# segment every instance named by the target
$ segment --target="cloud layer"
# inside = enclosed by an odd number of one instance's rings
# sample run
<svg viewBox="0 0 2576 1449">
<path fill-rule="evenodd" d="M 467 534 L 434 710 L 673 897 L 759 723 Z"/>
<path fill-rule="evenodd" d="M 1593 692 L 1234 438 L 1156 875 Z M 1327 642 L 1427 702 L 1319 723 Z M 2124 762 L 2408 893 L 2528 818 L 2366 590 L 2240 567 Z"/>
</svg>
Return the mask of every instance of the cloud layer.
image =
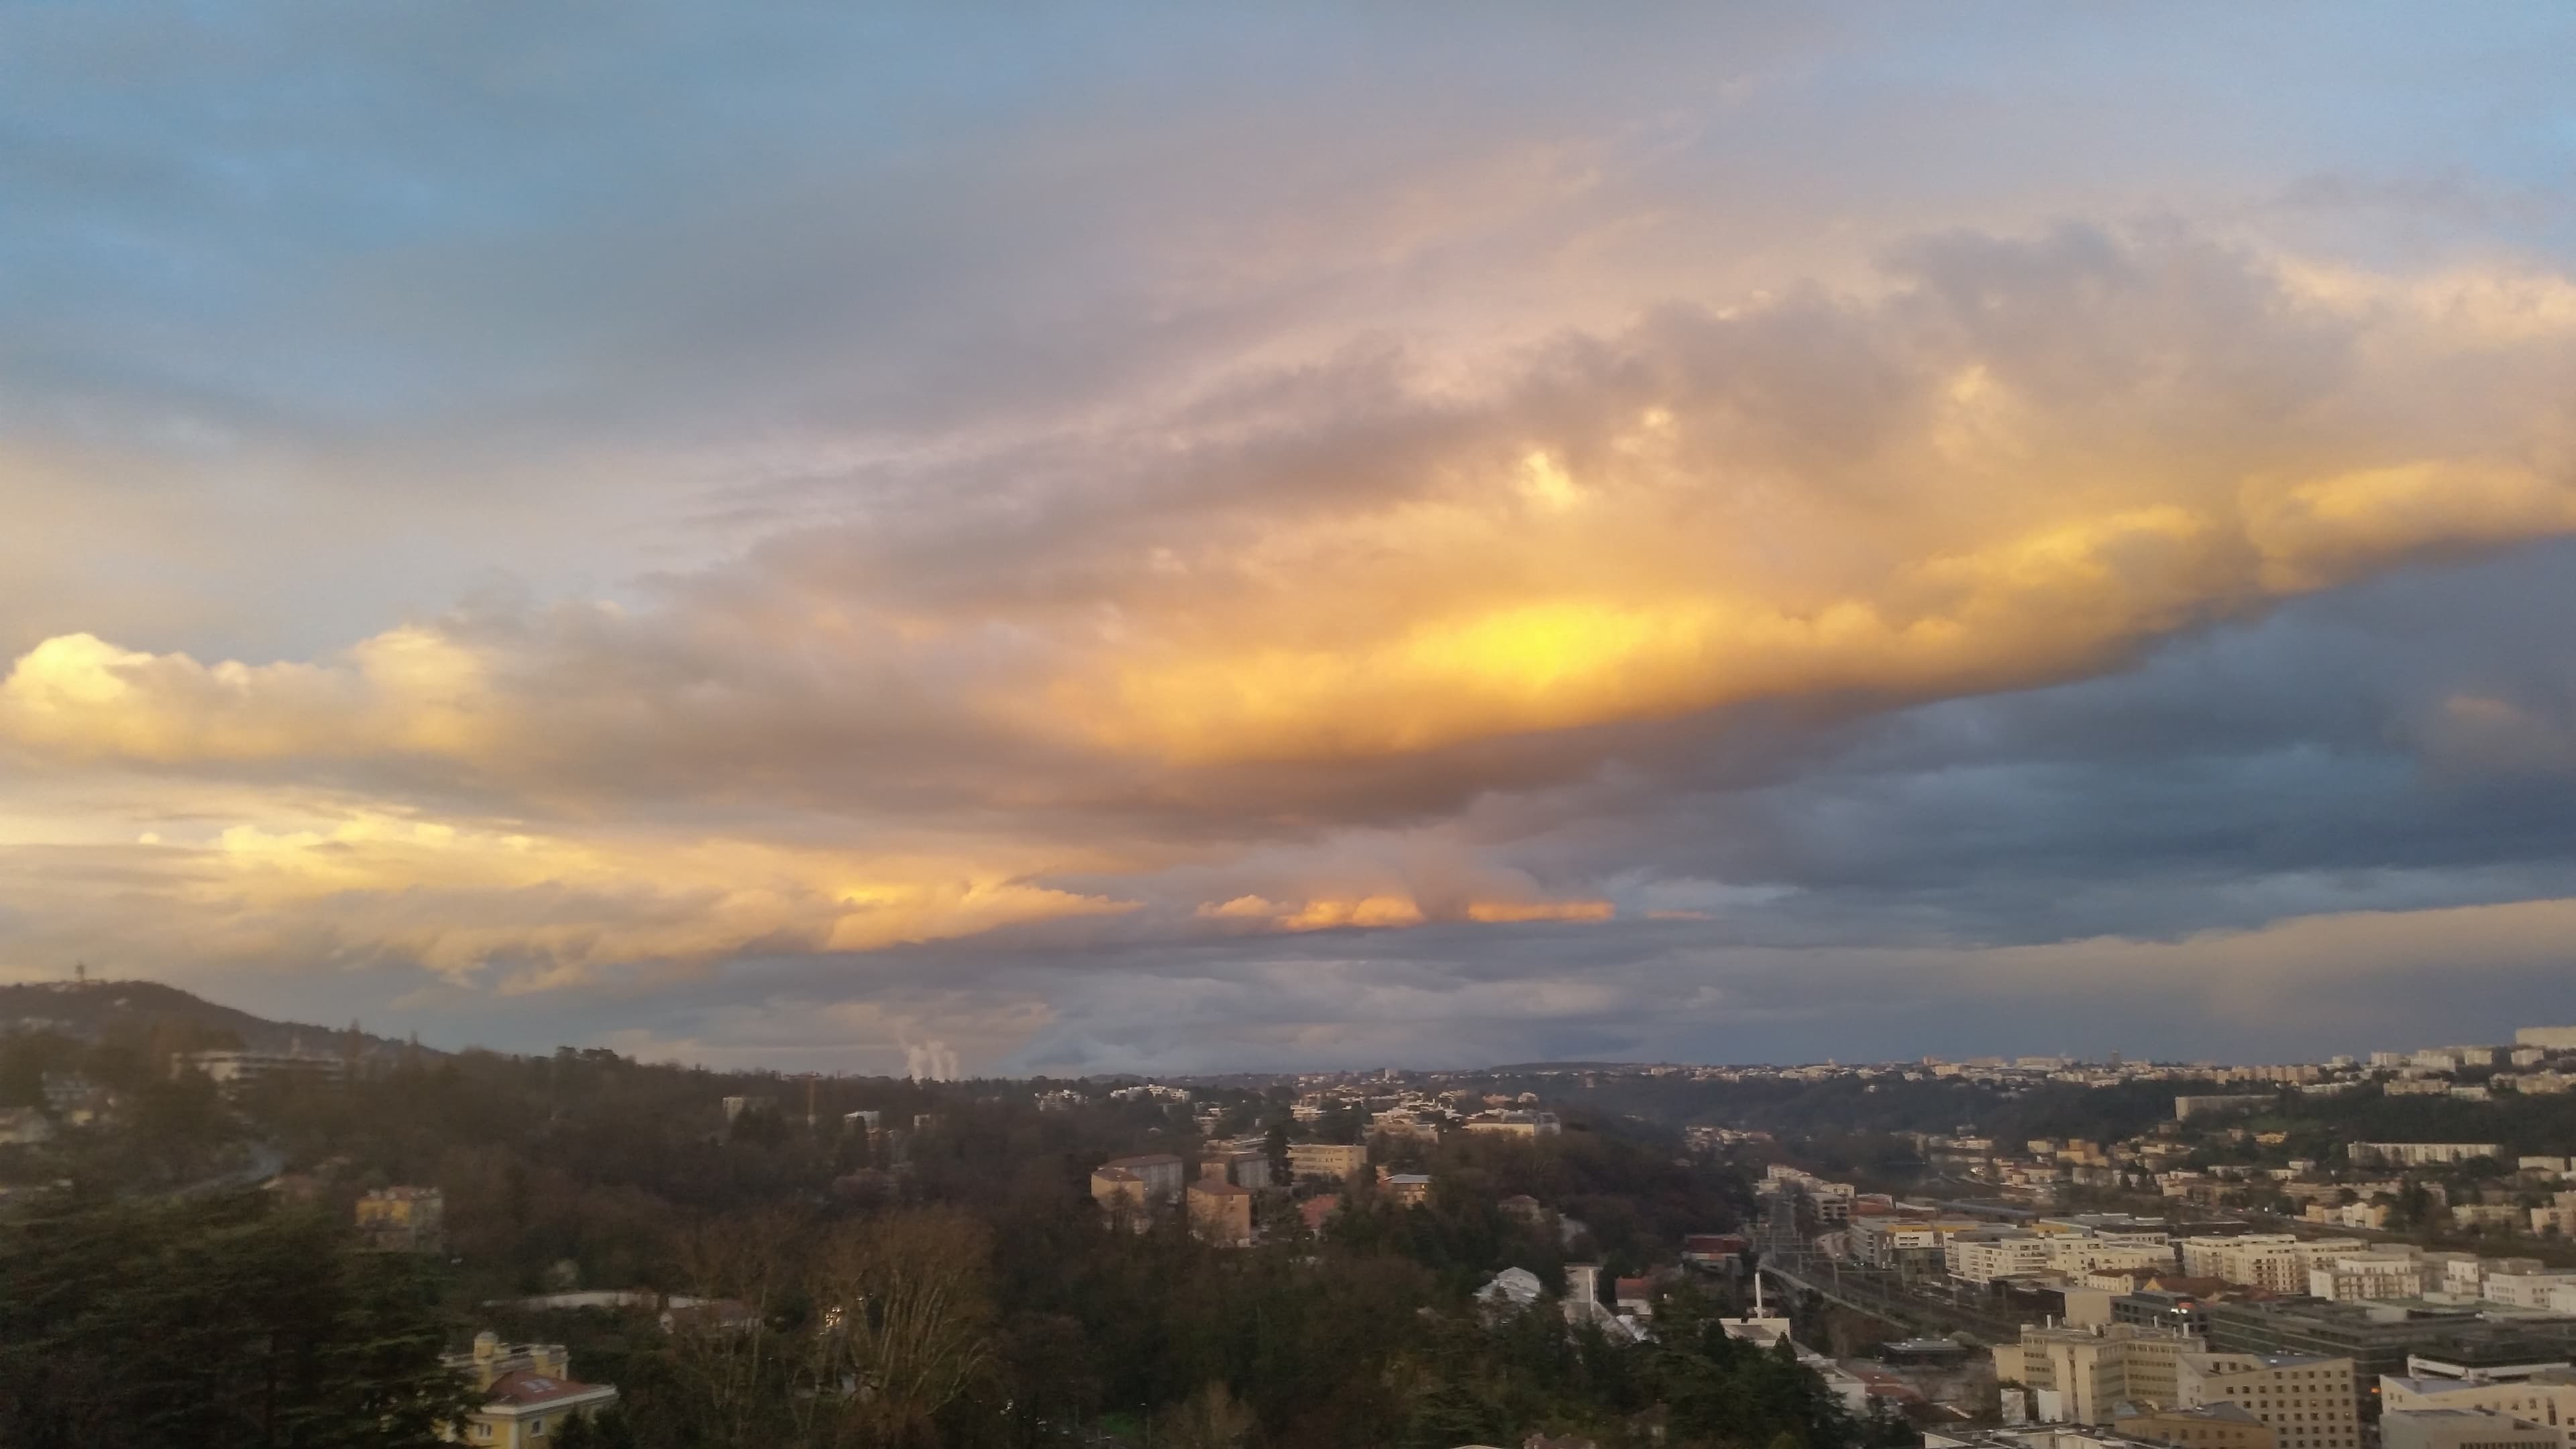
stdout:
<svg viewBox="0 0 2576 1449">
<path fill-rule="evenodd" d="M 541 1046 L 545 1032 L 666 1052 L 916 1070 L 1706 1052 L 1921 1050 L 2079 1026 L 2108 1003 L 2174 1041 L 2265 1041 L 2212 980 L 2286 992 L 2326 967 L 2384 985 L 2450 949 L 2517 986 L 2544 972 L 2566 854 L 2548 815 L 2576 756 L 2568 660 L 2543 629 L 2576 533 L 2576 285 L 2531 154 L 2466 133 L 2384 175 L 2333 152 L 2156 138 L 2007 78 L 2057 54 L 2115 93 L 2163 94 L 2103 30 L 2064 23 L 1932 49 L 1786 15 L 1693 34 L 1499 23 L 1476 58 L 1437 24 L 1209 22 L 1086 78 L 1099 38 L 875 33 L 792 12 L 724 34 L 698 83 L 646 124 L 615 89 L 711 39 L 677 16 L 519 42 L 404 9 L 295 36 L 210 21 L 194 49 L 96 18 L 22 37 L 61 66 L 157 79 L 158 108 L 112 115 L 35 81 L 1 115 L 37 205 L 15 248 L 55 286 L 0 294 L 35 344 L 1 355 L 0 473 L 23 520 L 0 591 L 0 966 L 49 975 L 74 958 Z M 271 89 L 190 137 L 191 113 L 307 54 L 329 74 L 391 78 L 372 127 L 287 145 L 349 104 L 331 87 Z M 877 93 L 845 82 L 907 44 L 922 82 Z M 1374 57 L 1330 106 L 1289 77 L 1331 74 L 1361 47 Z M 2236 38 L 2297 89 L 2296 37 Z M 1277 62 L 1244 89 L 1204 87 L 1251 47 Z M 2044 119 L 2092 143 L 2080 157 L 2027 144 Z M 2492 58 L 2512 37 L 2451 35 L 2437 53 Z M 2550 104 L 2502 62 L 2498 105 Z M 1955 169 L 1978 142 L 2022 148 L 1992 168 Z M 168 228 L 185 204 L 208 209 L 193 249 Z M 186 344 L 236 337 L 220 368 Z"/>
</svg>

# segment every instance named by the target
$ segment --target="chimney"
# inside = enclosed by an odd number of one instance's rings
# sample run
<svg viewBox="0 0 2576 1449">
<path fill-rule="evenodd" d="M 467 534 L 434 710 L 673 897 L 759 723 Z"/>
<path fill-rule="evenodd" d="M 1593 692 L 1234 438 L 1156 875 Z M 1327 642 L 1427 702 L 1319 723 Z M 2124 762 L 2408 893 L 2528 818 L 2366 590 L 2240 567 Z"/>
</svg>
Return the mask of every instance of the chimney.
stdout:
<svg viewBox="0 0 2576 1449">
<path fill-rule="evenodd" d="M 1225 1181 L 1228 1177 L 1228 1165 L 1223 1159 L 1212 1159 L 1202 1161 L 1201 1172 L 1203 1180 Z"/>
<path fill-rule="evenodd" d="M 495 1366 L 499 1348 L 499 1339 L 495 1333 L 487 1330 L 476 1335 L 473 1346 L 473 1356 L 475 1363 L 475 1379 L 478 1392 L 488 1390 L 498 1376 Z"/>
</svg>

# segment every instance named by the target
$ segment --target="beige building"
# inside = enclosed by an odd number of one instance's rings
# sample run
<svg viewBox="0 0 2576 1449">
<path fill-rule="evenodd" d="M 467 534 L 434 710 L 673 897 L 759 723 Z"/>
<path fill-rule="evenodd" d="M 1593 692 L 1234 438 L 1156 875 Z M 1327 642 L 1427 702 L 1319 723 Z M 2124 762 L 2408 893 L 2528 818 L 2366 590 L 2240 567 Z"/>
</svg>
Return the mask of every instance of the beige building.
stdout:
<svg viewBox="0 0 2576 1449">
<path fill-rule="evenodd" d="M 2123 1402 L 2156 1409 L 2177 1406 L 2177 1366 L 2183 1357 L 2204 1347 L 2199 1337 L 2135 1325 L 2113 1324 L 2091 1328 L 2023 1326 L 2021 1342 L 1999 1346 L 1993 1351 L 1997 1381 L 2020 1384 L 2051 1397 L 2043 1400 L 2064 1421 L 2101 1425 L 2112 1422 L 2115 1408 Z"/>
<path fill-rule="evenodd" d="M 1102 1181 L 1105 1175 L 1125 1193 L 1123 1174 L 1138 1185 L 1134 1200 L 1140 1203 L 1176 1198 L 1183 1189 L 1187 1167 L 1180 1157 L 1170 1154 L 1149 1154 L 1112 1159 L 1094 1172 L 1094 1198 L 1100 1198 Z"/>
<path fill-rule="evenodd" d="M 369 1248 L 386 1251 L 439 1251 L 444 1245 L 442 1192 L 434 1188 L 399 1186 L 369 1191 L 355 1204 L 355 1225 Z"/>
<path fill-rule="evenodd" d="M 1190 1184 L 1187 1193 L 1190 1218 L 1194 1229 L 1207 1241 L 1222 1246 L 1248 1246 L 1253 1240 L 1251 1211 L 1254 1196 L 1253 1191 L 1210 1176 Z"/>
<path fill-rule="evenodd" d="M 1321 1177 L 1345 1181 L 1360 1171 L 1368 1163 L 1366 1146 L 1354 1144 L 1292 1143 L 1289 1147 L 1289 1166 L 1292 1177 Z"/>
<path fill-rule="evenodd" d="M 1200 1175 L 1203 1180 L 1226 1181 L 1243 1188 L 1256 1191 L 1270 1186 L 1270 1163 L 1266 1153 L 1255 1150 L 1230 1149 L 1208 1153 L 1201 1160 Z"/>
<path fill-rule="evenodd" d="M 1090 1176 L 1090 1194 L 1104 1210 L 1114 1213 L 1125 1212 L 1137 1218 L 1139 1227 L 1147 1205 L 1147 1196 L 1144 1180 L 1136 1174 L 1121 1168 L 1105 1166 L 1094 1170 Z"/>
<path fill-rule="evenodd" d="M 2115 1416 L 2113 1426 L 2118 1433 L 2150 1442 L 2181 1446 L 2185 1449 L 2278 1449 L 2275 1432 L 2251 1412 L 2233 1404 L 2218 1404 L 2195 1408 L 2133 1409 Z"/>
<path fill-rule="evenodd" d="M 2183 1354 L 2177 1368 L 2178 1403 L 2185 1408 L 2233 1402 L 2275 1430 L 2277 1449 L 2359 1449 L 2360 1435 L 2353 1360 L 2339 1357 L 2221 1353 Z"/>
<path fill-rule="evenodd" d="M 2490 1411 L 2542 1424 L 2557 1432 L 2563 1445 L 2576 1446 L 2576 1371 L 2556 1367 L 2512 1378 L 2409 1376 L 2384 1375 L 2378 1380 L 2383 1417 L 2392 1412 L 2458 1409 Z"/>
<path fill-rule="evenodd" d="M 568 1358 L 562 1345 L 540 1344 L 511 1347 L 502 1345 L 494 1333 L 480 1333 L 469 1352 L 444 1355 L 444 1365 L 466 1378 L 485 1399 L 481 1407 L 444 1433 L 449 1440 L 496 1449 L 541 1449 L 570 1417 L 591 1418 L 617 1401 L 617 1390 L 613 1386 L 582 1383 L 570 1377 Z"/>
<path fill-rule="evenodd" d="M 1426 1202 L 1430 1194 L 1431 1178 L 1425 1174 L 1397 1173 L 1387 1175 L 1383 1182 L 1383 1190 L 1398 1204 L 1405 1205 Z"/>
</svg>

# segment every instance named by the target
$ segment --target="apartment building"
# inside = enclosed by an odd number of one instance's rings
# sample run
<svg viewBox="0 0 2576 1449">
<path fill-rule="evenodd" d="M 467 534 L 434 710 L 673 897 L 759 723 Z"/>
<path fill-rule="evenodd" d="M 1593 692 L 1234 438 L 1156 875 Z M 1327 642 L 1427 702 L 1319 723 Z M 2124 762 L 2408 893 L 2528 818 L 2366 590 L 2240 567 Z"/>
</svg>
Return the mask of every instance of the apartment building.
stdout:
<svg viewBox="0 0 2576 1449">
<path fill-rule="evenodd" d="M 1998 1382 L 2019 1383 L 2045 1396 L 2041 1405 L 2058 1420 L 2091 1424 L 2110 1424 L 2117 1406 L 2124 1403 L 2161 1408 L 2177 1406 L 2177 1368 L 2183 1357 L 2204 1347 L 2197 1337 L 2118 1323 L 2092 1328 L 2024 1326 L 2019 1343 L 2000 1345 L 1993 1352 Z"/>
<path fill-rule="evenodd" d="M 2379 1165 L 2405 1168 L 2452 1165 L 2478 1158 L 2498 1159 L 2502 1154 L 2501 1144 L 2492 1143 L 2410 1143 L 2357 1141 L 2348 1144 L 2348 1158 L 2354 1166 Z"/>
<path fill-rule="evenodd" d="M 1288 1154 L 1291 1177 L 1321 1177 L 1345 1181 L 1361 1170 L 1367 1163 L 1367 1148 L 1354 1144 L 1291 1143 Z"/>
<path fill-rule="evenodd" d="M 1227 1148 L 1210 1151 L 1202 1157 L 1200 1168 L 1201 1180 L 1224 1181 L 1248 1190 L 1256 1191 L 1270 1186 L 1270 1163 L 1266 1152 L 1257 1149 Z"/>
<path fill-rule="evenodd" d="M 341 1058 L 306 1054 L 299 1051 L 281 1053 L 234 1050 L 209 1050 L 182 1054 L 174 1059 L 174 1070 L 195 1069 L 229 1094 L 263 1082 L 283 1080 L 336 1083 L 345 1078 L 347 1065 Z"/>
<path fill-rule="evenodd" d="M 1141 1184 L 1143 1199 L 1167 1199 L 1179 1196 L 1185 1184 L 1186 1165 L 1181 1157 L 1170 1154 L 1147 1154 L 1113 1159 L 1103 1165 L 1102 1171 L 1115 1170 L 1130 1174 Z M 1095 1185 L 1099 1174 L 1095 1172 Z"/>
<path fill-rule="evenodd" d="M 1892 1268 L 1909 1262 L 1918 1264 L 1931 1260 L 1941 1260 L 1945 1234 L 1943 1225 L 1930 1221 L 1890 1217 L 1863 1217 L 1854 1220 L 1847 1232 L 1853 1259 L 1873 1267 Z M 1950 1232 L 1966 1231 L 1974 1225 L 1964 1222 L 1949 1224 Z"/>
<path fill-rule="evenodd" d="M 2309 1269 L 2307 1291 L 2310 1296 L 2340 1302 L 2420 1298 L 2427 1287 L 2425 1261 L 2413 1250 L 2383 1250 L 2341 1255 Z"/>
<path fill-rule="evenodd" d="M 2488 1271 L 2483 1277 L 2481 1296 L 2488 1301 L 2512 1307 L 2549 1311 L 2553 1305 L 2553 1294 L 2560 1289 L 2576 1289 L 2576 1272 L 2562 1271 Z"/>
<path fill-rule="evenodd" d="M 2187 1408 L 2230 1402 L 2253 1414 L 2274 1431 L 2278 1449 L 2360 1449 L 2360 1432 L 2354 1363 L 2351 1359 L 2292 1354 L 2201 1353 L 2182 1354 L 2176 1366 L 2178 1403 Z"/>
<path fill-rule="evenodd" d="M 1253 1191 L 1216 1177 L 1207 1177 L 1190 1183 L 1187 1190 L 1188 1211 L 1193 1228 L 1204 1240 L 1222 1246 L 1247 1246 L 1253 1241 L 1252 1216 Z"/>
<path fill-rule="evenodd" d="M 1560 1135 L 1562 1128 L 1554 1113 L 1522 1110 L 1503 1110 L 1478 1113 L 1465 1119 L 1463 1126 L 1470 1132 L 1531 1138 Z"/>
<path fill-rule="evenodd" d="M 2045 1271 L 2050 1261 L 2051 1241 L 2034 1233 L 1990 1233 L 1952 1238 L 1942 1244 L 1945 1270 L 1953 1277 L 1969 1282 L 1988 1283 L 2004 1278 L 2030 1276 Z"/>
<path fill-rule="evenodd" d="M 2290 1234 L 2250 1234 L 2235 1237 L 2189 1237 L 2179 1246 L 2183 1272 L 2190 1277 L 2209 1277 L 2286 1294 L 2308 1293 L 2310 1271 L 2343 1256 L 2370 1252 L 2372 1245 L 2360 1239 L 2330 1239 L 2303 1241 Z"/>
</svg>

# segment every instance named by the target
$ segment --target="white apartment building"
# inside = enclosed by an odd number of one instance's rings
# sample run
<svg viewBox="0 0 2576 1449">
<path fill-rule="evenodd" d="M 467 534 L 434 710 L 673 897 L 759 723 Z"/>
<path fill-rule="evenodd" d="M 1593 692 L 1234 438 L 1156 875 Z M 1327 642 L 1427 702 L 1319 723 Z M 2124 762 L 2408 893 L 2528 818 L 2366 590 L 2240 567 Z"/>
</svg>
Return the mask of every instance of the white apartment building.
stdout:
<svg viewBox="0 0 2576 1449">
<path fill-rule="evenodd" d="M 2352 1228 L 2385 1229 L 2392 1214 L 2390 1206 L 2383 1203 L 2355 1202 L 2344 1204 L 2310 1203 L 2302 1214 L 2303 1220 L 2328 1225 Z"/>
<path fill-rule="evenodd" d="M 2219 1278 L 2228 1282 L 2292 1294 L 2308 1292 L 2310 1271 L 2339 1257 L 2371 1251 L 2370 1243 L 2353 1239 L 2300 1240 L 2290 1234 L 2252 1234 L 2232 1237 L 2198 1237 L 2185 1239 L 2181 1245 L 2182 1269 L 2187 1276 Z"/>
<path fill-rule="evenodd" d="M 2193 1408 L 2224 1402 L 2236 1403 L 2274 1430 L 2278 1449 L 2360 1449 L 2360 1432 L 2353 1360 L 2340 1357 L 2222 1353 L 2183 1354 L 2176 1369 L 2179 1406 Z"/>
<path fill-rule="evenodd" d="M 174 1073 L 184 1065 L 204 1074 L 209 1080 L 230 1092 L 255 1083 L 276 1080 L 336 1082 L 344 1078 L 347 1064 L 338 1057 L 310 1055 L 297 1051 L 281 1053 L 234 1050 L 207 1050 L 184 1054 L 174 1059 Z"/>
<path fill-rule="evenodd" d="M 1945 1270 L 1953 1277 L 1970 1282 L 1986 1283 L 2009 1277 L 2031 1276 L 2046 1271 L 2051 1263 L 2052 1240 L 2035 1234 L 1998 1234 L 1951 1238 L 1943 1244 Z"/>
<path fill-rule="evenodd" d="M 2353 1142 L 2348 1145 L 2348 1157 L 2355 1166 L 2377 1164 L 2399 1167 L 2415 1167 L 2456 1164 L 2481 1157 L 2495 1159 L 2502 1156 L 2502 1145 L 2494 1143 L 2435 1143 Z"/>
<path fill-rule="evenodd" d="M 2460 1301 L 2472 1301 L 2483 1297 L 2483 1280 L 2489 1263 L 2473 1254 L 2450 1252 L 2440 1258 L 2441 1274 L 2439 1288 L 2444 1298 Z"/>
<path fill-rule="evenodd" d="M 2073 1277 L 2104 1271 L 2171 1271 L 2177 1262 L 2172 1246 L 2127 1244 L 2089 1237 L 2060 1237 L 2049 1240 L 2049 1270 Z"/>
<path fill-rule="evenodd" d="M 2074 1280 L 2098 1271 L 2164 1271 L 2175 1267 L 2176 1257 L 2167 1232 L 2150 1222 L 2120 1214 L 2043 1219 L 2028 1229 L 2014 1230 L 1970 1223 L 1949 1223 L 1941 1238 L 1945 1267 L 1950 1274 L 1967 1281 L 1990 1282 L 2000 1278 L 2053 1273 Z"/>
<path fill-rule="evenodd" d="M 2310 1268 L 2307 1292 L 2312 1296 L 2340 1302 L 2418 1298 L 2425 1292 L 2427 1265 L 2416 1252 L 2394 1250 L 2347 1254 Z"/>
<path fill-rule="evenodd" d="M 2489 1272 L 2484 1275 L 2482 1296 L 2485 1300 L 2518 1308 L 2546 1310 L 2551 1309 L 2554 1290 L 2576 1288 L 2576 1272 L 2562 1271 L 2549 1272 Z"/>
</svg>

